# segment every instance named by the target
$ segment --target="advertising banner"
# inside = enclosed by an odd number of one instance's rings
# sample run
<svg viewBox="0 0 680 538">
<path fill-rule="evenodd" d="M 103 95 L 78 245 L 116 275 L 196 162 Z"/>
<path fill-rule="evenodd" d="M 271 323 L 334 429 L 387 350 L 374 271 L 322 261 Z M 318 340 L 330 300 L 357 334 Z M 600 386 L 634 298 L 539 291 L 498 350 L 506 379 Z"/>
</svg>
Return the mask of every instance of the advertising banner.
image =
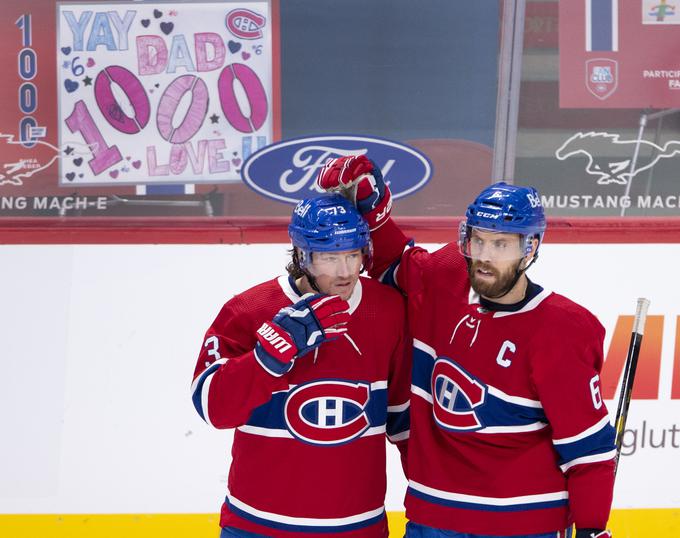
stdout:
<svg viewBox="0 0 680 538">
<path fill-rule="evenodd" d="M 559 1 L 560 108 L 680 108 L 680 9 L 676 4 L 663 0 L 586 0 L 584 1 Z"/>
</svg>

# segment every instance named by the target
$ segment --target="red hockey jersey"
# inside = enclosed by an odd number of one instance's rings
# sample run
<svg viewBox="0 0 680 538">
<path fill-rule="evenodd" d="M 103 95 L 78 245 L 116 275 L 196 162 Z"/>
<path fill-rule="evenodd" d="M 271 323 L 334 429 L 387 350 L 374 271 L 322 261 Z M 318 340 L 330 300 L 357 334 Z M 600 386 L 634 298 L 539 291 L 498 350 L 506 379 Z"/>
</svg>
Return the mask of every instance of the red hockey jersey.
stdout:
<svg viewBox="0 0 680 538">
<path fill-rule="evenodd" d="M 489 310 L 469 296 L 466 262 L 453 243 L 431 254 L 417 247 L 400 252 L 409 242 L 390 220 L 373 234 L 377 272 L 406 292 L 414 348 L 406 514 L 411 521 L 431 527 L 481 535 L 503 535 L 545 533 L 564 529 L 574 521 L 578 528 L 605 528 L 613 496 L 614 432 L 599 391 L 599 374 L 603 360 L 603 327 L 590 312 L 564 297 L 533 285 L 535 295 L 514 311 Z"/>
<path fill-rule="evenodd" d="M 349 301 L 351 317 L 346 337 L 324 343 L 314 352 L 297 359 L 291 371 L 279 377 L 270 374 L 254 357 L 257 329 L 283 308 L 299 301 L 301 294 L 290 277 L 281 277 L 250 289 L 227 302 L 206 334 L 196 367 L 192 386 L 193 402 L 202 419 L 218 428 L 235 428 L 227 494 L 222 509 L 220 524 L 268 536 L 327 536 L 372 538 L 388 536 L 383 503 L 386 487 L 385 434 L 403 450 L 407 438 L 410 376 L 410 342 L 406 333 L 404 300 L 398 292 L 368 278 L 360 278 Z"/>
</svg>

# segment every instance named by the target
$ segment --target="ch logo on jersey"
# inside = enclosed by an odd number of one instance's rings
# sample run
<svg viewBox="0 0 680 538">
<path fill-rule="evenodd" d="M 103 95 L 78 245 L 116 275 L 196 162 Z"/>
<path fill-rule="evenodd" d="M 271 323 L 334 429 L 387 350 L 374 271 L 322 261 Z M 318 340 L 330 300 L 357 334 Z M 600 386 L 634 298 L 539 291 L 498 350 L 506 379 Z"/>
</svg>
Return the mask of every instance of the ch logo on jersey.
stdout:
<svg viewBox="0 0 680 538">
<path fill-rule="evenodd" d="M 436 422 L 442 429 L 457 431 L 473 431 L 484 427 L 475 412 L 475 408 L 484 404 L 487 392 L 486 386 L 474 378 L 449 358 L 445 357 L 439 357 L 434 364 L 431 380 L 431 387 L 433 399 L 433 414 Z"/>
<path fill-rule="evenodd" d="M 322 445 L 334 445 L 344 443 L 356 438 L 366 431 L 370 425 L 366 411 L 370 396 L 370 387 L 367 383 L 332 380 L 321 380 L 300 385 L 290 392 L 284 407 L 284 415 L 287 426 L 292 435 L 305 442 Z"/>
</svg>

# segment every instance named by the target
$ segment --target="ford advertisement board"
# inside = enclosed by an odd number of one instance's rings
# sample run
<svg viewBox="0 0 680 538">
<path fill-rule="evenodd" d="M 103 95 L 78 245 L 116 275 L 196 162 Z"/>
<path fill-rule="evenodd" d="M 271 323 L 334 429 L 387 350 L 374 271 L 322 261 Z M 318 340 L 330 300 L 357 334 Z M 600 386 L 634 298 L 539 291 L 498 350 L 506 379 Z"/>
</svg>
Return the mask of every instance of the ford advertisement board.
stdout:
<svg viewBox="0 0 680 538">
<path fill-rule="evenodd" d="M 395 141 L 372 137 L 348 135 L 323 135 L 286 140 L 263 148 L 250 156 L 244 164 L 241 174 L 244 182 L 255 191 L 269 198 L 294 204 L 318 191 L 315 181 L 318 170 L 328 159 L 342 156 L 367 154 L 381 169 L 395 199 L 407 196 L 422 188 L 432 176 L 432 167 L 428 158 L 416 149 Z"/>
</svg>

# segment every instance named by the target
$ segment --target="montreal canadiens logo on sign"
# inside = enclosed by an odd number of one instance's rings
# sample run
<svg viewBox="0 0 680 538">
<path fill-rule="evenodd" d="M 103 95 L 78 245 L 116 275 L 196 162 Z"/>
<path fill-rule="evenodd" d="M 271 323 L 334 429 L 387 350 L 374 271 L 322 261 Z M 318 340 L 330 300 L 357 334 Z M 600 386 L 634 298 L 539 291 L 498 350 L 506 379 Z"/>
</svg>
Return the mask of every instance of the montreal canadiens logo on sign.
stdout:
<svg viewBox="0 0 680 538">
<path fill-rule="evenodd" d="M 226 25 L 229 31 L 236 37 L 243 39 L 258 39 L 263 36 L 262 29 L 266 23 L 266 19 L 257 13 L 247 9 L 236 9 L 229 12 L 226 17 Z"/>
<path fill-rule="evenodd" d="M 346 135 L 330 135 L 293 139 L 267 146 L 250 156 L 242 168 L 241 174 L 244 182 L 258 193 L 273 199 L 294 204 L 302 199 L 311 197 L 319 192 L 315 183 L 318 171 L 328 159 L 344 156 L 365 154 L 380 167 L 395 199 L 408 196 L 424 186 L 431 177 L 432 169 L 429 159 L 417 150 L 403 144 L 385 139 Z"/>
<path fill-rule="evenodd" d="M 474 409 L 484 404 L 487 392 L 486 386 L 474 378 L 451 360 L 445 357 L 439 357 L 434 365 L 431 380 L 433 400 L 433 412 L 435 420 L 439 426 L 447 430 L 460 431 L 473 431 L 484 427 L 476 414 Z"/>
<path fill-rule="evenodd" d="M 333 445 L 348 442 L 364 433 L 371 426 L 366 411 L 370 396 L 370 387 L 367 383 L 332 380 L 321 380 L 300 385 L 289 393 L 284 408 L 284 415 L 287 426 L 293 436 L 310 444 Z"/>
</svg>

